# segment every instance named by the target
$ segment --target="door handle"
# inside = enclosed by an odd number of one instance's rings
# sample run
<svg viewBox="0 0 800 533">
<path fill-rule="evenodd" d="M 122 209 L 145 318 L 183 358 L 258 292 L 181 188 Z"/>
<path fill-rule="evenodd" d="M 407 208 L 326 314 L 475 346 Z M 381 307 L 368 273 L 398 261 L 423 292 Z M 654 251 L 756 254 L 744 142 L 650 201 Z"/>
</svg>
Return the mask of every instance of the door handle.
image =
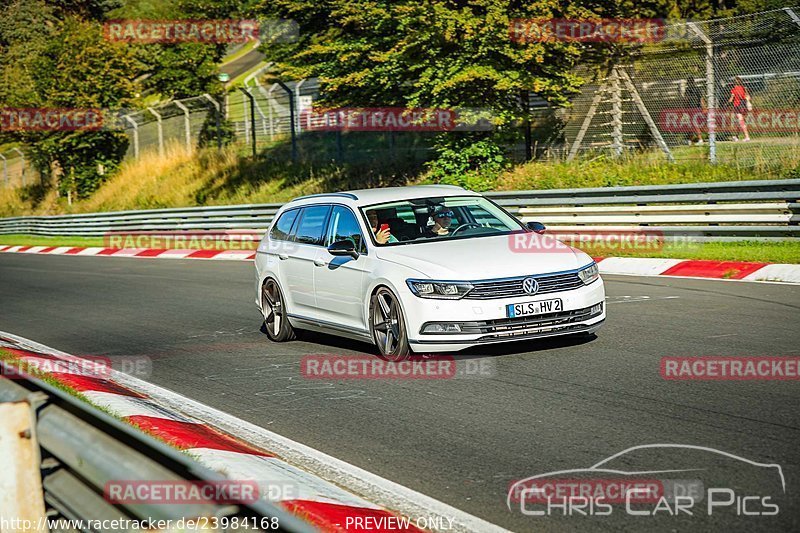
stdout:
<svg viewBox="0 0 800 533">
<path fill-rule="evenodd" d="M 279 259 L 282 260 L 286 260 L 290 257 L 288 255 L 284 254 L 278 254 Z"/>
<path fill-rule="evenodd" d="M 319 267 L 321 267 L 327 265 L 327 262 L 323 260 L 319 259 L 315 260 L 314 259 L 314 264 Z"/>
</svg>

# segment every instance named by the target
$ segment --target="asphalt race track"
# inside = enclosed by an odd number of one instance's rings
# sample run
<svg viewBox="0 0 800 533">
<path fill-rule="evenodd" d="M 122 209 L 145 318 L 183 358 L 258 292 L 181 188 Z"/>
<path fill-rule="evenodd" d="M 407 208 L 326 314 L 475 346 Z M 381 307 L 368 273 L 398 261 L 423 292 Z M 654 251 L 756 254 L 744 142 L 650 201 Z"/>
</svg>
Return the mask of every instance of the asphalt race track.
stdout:
<svg viewBox="0 0 800 533">
<path fill-rule="evenodd" d="M 303 340 L 281 345 L 271 344 L 260 330 L 260 316 L 254 305 L 252 264 L 240 262 L 45 256 L 0 253 L 0 328 L 73 354 L 148 356 L 153 362 L 152 382 L 193 398 L 513 530 L 688 530 L 797 530 L 800 524 L 800 381 L 667 381 L 659 375 L 662 356 L 783 356 L 800 354 L 800 286 L 670 278 L 606 276 L 608 322 L 595 339 L 528 342 L 472 350 L 458 356 L 461 373 L 483 368 L 484 374 L 437 380 L 383 380 L 331 381 L 303 379 L 299 364 L 302 355 L 374 353 L 368 345 L 323 335 L 305 335 Z M 787 488 L 777 517 L 741 517 L 733 507 L 701 522 L 692 517 L 650 519 L 616 513 L 610 517 L 531 517 L 506 507 L 506 493 L 512 481 L 547 472 L 588 467 L 631 446 L 653 443 L 678 443 L 714 448 L 758 462 L 782 466 Z"/>
</svg>

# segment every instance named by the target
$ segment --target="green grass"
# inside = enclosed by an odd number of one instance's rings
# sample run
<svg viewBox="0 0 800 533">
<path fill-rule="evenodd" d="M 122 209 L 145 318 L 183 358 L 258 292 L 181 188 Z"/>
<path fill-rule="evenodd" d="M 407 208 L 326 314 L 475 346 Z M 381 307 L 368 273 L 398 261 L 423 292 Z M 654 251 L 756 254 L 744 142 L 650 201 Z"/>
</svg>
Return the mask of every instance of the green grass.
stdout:
<svg viewBox="0 0 800 533">
<path fill-rule="evenodd" d="M 47 246 L 60 247 L 64 246 L 81 247 L 104 247 L 103 237 L 76 237 L 70 236 L 66 237 L 58 236 L 54 237 L 46 236 L 22 234 L 2 234 L 0 237 L 0 244 L 7 245 L 34 246 Z"/>
<path fill-rule="evenodd" d="M 698 259 L 728 261 L 737 261 L 800 264 L 800 241 L 781 241 L 777 242 L 757 241 L 739 241 L 735 242 L 717 242 L 686 244 L 667 244 L 660 250 L 643 252 L 631 250 L 624 251 L 616 250 L 611 251 L 600 248 L 582 247 L 584 251 L 595 257 L 607 256 L 626 257 L 652 257 L 682 259 Z M 104 246 L 102 238 L 60 237 L 52 237 L 17 234 L 0 236 L 0 245 L 47 246 L 64 246 L 85 247 Z"/>
<path fill-rule="evenodd" d="M 583 247 L 584 251 L 595 257 L 613 256 L 618 257 L 651 257 L 677 259 L 696 259 L 705 260 L 759 262 L 791 264 L 800 264 L 800 241 L 781 241 L 777 242 L 759 241 L 735 241 L 733 242 L 712 242 L 685 244 L 666 244 L 662 249 L 653 251 L 616 250 L 610 252 L 601 248 Z"/>
</svg>

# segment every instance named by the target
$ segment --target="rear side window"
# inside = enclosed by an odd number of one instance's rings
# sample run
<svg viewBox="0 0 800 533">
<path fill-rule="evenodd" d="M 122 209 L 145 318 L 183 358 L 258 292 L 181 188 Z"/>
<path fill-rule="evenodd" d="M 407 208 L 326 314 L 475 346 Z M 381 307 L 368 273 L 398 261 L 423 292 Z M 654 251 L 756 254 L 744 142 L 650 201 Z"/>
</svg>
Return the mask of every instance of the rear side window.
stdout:
<svg viewBox="0 0 800 533">
<path fill-rule="evenodd" d="M 316 245 L 323 245 L 323 235 L 331 206 L 325 205 L 316 205 L 303 208 L 301 217 L 295 233 L 295 241 L 300 243 Z"/>
<path fill-rule="evenodd" d="M 270 231 L 270 239 L 275 240 L 281 240 L 286 241 L 291 240 L 290 236 L 292 227 L 300 211 L 297 208 L 283 213 Z"/>
</svg>

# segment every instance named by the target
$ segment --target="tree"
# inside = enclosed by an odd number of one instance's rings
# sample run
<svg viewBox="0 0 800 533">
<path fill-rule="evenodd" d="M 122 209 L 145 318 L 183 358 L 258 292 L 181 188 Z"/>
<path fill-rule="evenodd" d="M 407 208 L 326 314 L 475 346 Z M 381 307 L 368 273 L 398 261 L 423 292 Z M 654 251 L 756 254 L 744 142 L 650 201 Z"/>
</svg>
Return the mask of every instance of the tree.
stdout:
<svg viewBox="0 0 800 533">
<path fill-rule="evenodd" d="M 101 26 L 76 14 L 68 14 L 44 2 L 21 2 L 9 6 L 9 17 L 0 26 L 0 34 L 4 47 L 0 62 L 0 92 L 4 107 L 23 108 L 62 108 L 107 110 L 131 105 L 135 92 L 135 80 L 140 66 L 125 43 L 113 43 L 104 39 Z M 38 171 L 47 178 L 54 169 L 61 172 L 60 188 L 65 192 L 70 189 L 82 197 L 90 194 L 121 159 L 127 145 L 127 136 L 111 129 L 98 131 L 12 131 L 5 134 L 6 139 L 24 142 Z"/>
</svg>

